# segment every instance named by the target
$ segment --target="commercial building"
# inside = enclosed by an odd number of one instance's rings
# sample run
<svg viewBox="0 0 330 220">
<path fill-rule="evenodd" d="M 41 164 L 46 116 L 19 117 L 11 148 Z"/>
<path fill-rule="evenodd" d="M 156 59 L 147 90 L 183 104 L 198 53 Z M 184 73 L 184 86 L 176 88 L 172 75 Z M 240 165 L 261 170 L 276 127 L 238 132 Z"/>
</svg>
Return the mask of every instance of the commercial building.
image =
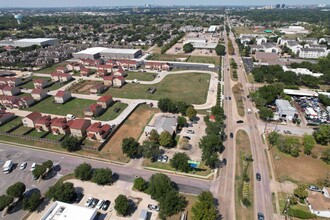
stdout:
<svg viewBox="0 0 330 220">
<path fill-rule="evenodd" d="M 217 45 L 217 43 L 212 42 L 208 42 L 207 39 L 203 38 L 196 38 L 190 37 L 192 38 L 186 38 L 185 42 L 183 43 L 185 44 L 190 43 L 192 44 L 194 48 L 199 49 L 215 49 L 215 48 Z"/>
<path fill-rule="evenodd" d="M 281 33 L 288 34 L 307 34 L 310 32 L 303 27 L 301 26 L 289 26 L 287 27 L 280 28 L 278 29 Z"/>
<path fill-rule="evenodd" d="M 54 38 L 27 38 L 18 40 L 10 41 L 0 41 L 0 46 L 5 46 L 24 47 L 29 47 L 35 45 L 41 46 L 43 47 L 48 46 L 52 46 L 58 43 L 58 39 Z"/>
<path fill-rule="evenodd" d="M 314 91 L 306 90 L 298 90 L 288 89 L 284 89 L 284 93 L 288 95 L 295 96 L 301 96 L 314 97 L 318 97 L 318 93 Z"/>
<path fill-rule="evenodd" d="M 113 48 L 97 47 L 93 47 L 73 54 L 73 57 L 77 59 L 97 59 L 101 58 L 108 59 L 132 59 L 137 58 L 142 55 L 142 50 L 140 49 L 127 49 Z"/>
<path fill-rule="evenodd" d="M 207 31 L 207 32 L 211 33 L 215 33 L 217 31 L 218 27 L 219 26 L 214 25 L 211 25 Z"/>
<path fill-rule="evenodd" d="M 280 118 L 291 121 L 297 113 L 297 110 L 293 107 L 291 105 L 289 102 L 289 101 L 281 99 L 277 99 L 275 102 L 277 110 L 277 112 Z"/>
<path fill-rule="evenodd" d="M 56 201 L 47 211 L 40 220 L 66 220 L 71 219 L 71 220 L 75 219 L 84 220 L 93 220 L 97 214 L 97 210 L 95 209 L 88 208 L 70 204 L 62 202 Z"/>
<path fill-rule="evenodd" d="M 317 59 L 322 57 L 326 57 L 329 54 L 330 50 L 323 49 L 319 48 L 303 48 L 300 50 L 299 57 L 299 58 L 308 59 Z"/>
<path fill-rule="evenodd" d="M 158 117 L 157 117 L 153 125 L 147 125 L 144 130 L 146 135 L 148 135 L 152 130 L 156 130 L 158 134 L 163 133 L 161 132 L 166 131 L 173 135 L 176 133 L 177 123 L 177 119 L 176 117 L 160 116 Z"/>
</svg>

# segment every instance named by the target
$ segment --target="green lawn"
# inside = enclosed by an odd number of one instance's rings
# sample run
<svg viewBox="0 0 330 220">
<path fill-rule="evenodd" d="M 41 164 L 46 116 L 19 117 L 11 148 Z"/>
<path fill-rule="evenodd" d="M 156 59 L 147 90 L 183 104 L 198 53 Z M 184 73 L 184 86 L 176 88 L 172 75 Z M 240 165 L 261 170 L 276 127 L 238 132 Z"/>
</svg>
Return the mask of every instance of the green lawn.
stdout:
<svg viewBox="0 0 330 220">
<path fill-rule="evenodd" d="M 185 61 L 188 57 L 188 55 L 182 55 L 166 54 L 155 54 L 149 59 L 151 60 L 168 61 Z"/>
<path fill-rule="evenodd" d="M 55 72 L 57 67 L 66 65 L 68 63 L 64 61 L 65 62 L 61 62 L 53 65 L 53 66 L 43 69 L 36 71 L 36 73 L 45 73 L 49 74 L 50 73 Z"/>
<path fill-rule="evenodd" d="M 74 99 L 64 104 L 57 104 L 52 101 L 54 101 L 54 97 L 50 97 L 46 99 L 29 108 L 26 109 L 29 111 L 36 111 L 44 113 L 55 114 L 64 116 L 68 114 L 72 114 L 76 116 L 77 117 L 84 117 L 84 109 L 91 104 L 95 103 L 97 102 L 93 100 L 79 99 Z"/>
<path fill-rule="evenodd" d="M 209 85 L 210 75 L 206 74 L 192 72 L 192 73 L 183 74 L 171 75 L 166 76 L 160 83 L 151 85 L 133 84 L 128 84 L 119 89 L 117 88 L 111 88 L 105 93 L 119 98 L 142 99 L 147 99 L 158 100 L 161 98 L 167 97 L 175 101 L 185 101 L 192 104 L 201 104 L 205 103 L 208 91 Z M 153 94 L 149 94 L 146 92 L 149 88 L 155 88 L 158 90 Z"/>
<path fill-rule="evenodd" d="M 134 72 L 128 71 L 130 72 L 125 72 L 129 75 L 125 78 L 128 80 L 132 80 L 136 79 L 142 81 L 151 81 L 155 79 L 155 76 L 159 75 L 157 73 L 143 72 Z"/>
<path fill-rule="evenodd" d="M 18 125 L 22 123 L 22 118 L 18 117 L 14 119 L 13 120 L 8 122 L 5 124 L 1 126 L 0 127 L 0 131 L 5 132 Z"/>
<path fill-rule="evenodd" d="M 50 86 L 44 89 L 50 90 L 50 91 L 59 89 L 68 83 L 73 82 L 71 81 L 67 82 L 56 82 Z"/>
<path fill-rule="evenodd" d="M 40 137 L 46 133 L 48 132 L 39 132 L 36 130 L 34 130 L 27 135 L 38 138 L 42 138 Z"/>
<path fill-rule="evenodd" d="M 94 119 L 98 120 L 105 121 L 106 121 L 115 119 L 128 105 L 124 103 L 119 102 L 115 102 L 117 103 L 113 103 L 115 104 L 106 110 L 108 111 L 105 112 L 100 116 Z M 117 113 L 114 112 L 115 107 L 116 108 L 120 108 L 120 111 Z"/>
<path fill-rule="evenodd" d="M 209 63 L 217 65 L 220 65 L 220 57 L 216 56 L 217 57 L 213 56 L 190 56 L 188 60 L 187 61 L 187 62 L 200 63 Z"/>
<path fill-rule="evenodd" d="M 19 127 L 11 133 L 13 134 L 17 134 L 22 135 L 26 133 L 28 131 L 32 129 L 29 127 L 19 126 L 21 127 Z"/>
<path fill-rule="evenodd" d="M 59 140 L 64 136 L 66 136 L 62 134 L 56 135 L 55 135 L 51 133 L 49 133 L 45 138 L 44 136 L 45 139 L 58 141 Z"/>
</svg>

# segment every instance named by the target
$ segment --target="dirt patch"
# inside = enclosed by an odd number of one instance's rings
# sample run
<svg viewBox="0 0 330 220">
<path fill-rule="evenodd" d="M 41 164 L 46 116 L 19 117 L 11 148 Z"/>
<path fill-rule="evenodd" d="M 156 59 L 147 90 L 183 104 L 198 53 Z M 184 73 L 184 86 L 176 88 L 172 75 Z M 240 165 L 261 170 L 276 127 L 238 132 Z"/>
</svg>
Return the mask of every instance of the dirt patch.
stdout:
<svg viewBox="0 0 330 220">
<path fill-rule="evenodd" d="M 92 86 L 93 85 L 88 84 L 90 85 L 85 85 L 79 89 L 78 88 L 78 92 L 84 92 L 89 91 Z"/>
<path fill-rule="evenodd" d="M 96 81 L 82 80 L 84 81 L 80 81 L 71 85 L 68 89 L 70 92 L 75 93 L 86 94 L 90 94 L 90 88 L 95 85 L 101 83 L 101 81 Z"/>
<path fill-rule="evenodd" d="M 110 159 L 113 160 L 127 163 L 130 159 L 124 155 L 121 148 L 122 140 L 127 137 L 132 137 L 138 140 L 144 128 L 147 124 L 151 118 L 153 114 L 159 112 L 159 109 L 151 108 L 145 105 L 142 105 L 137 108 L 129 117 L 124 123 L 116 132 L 106 145 L 104 147 L 100 153 L 105 153 L 110 155 Z"/>
</svg>

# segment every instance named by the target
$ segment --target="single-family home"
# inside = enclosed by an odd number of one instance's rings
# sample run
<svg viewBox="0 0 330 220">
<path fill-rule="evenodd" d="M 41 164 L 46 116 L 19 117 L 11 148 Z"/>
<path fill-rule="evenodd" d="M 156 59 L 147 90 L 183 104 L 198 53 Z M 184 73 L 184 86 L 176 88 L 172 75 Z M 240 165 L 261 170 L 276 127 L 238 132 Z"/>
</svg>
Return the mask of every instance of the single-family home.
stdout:
<svg viewBox="0 0 330 220">
<path fill-rule="evenodd" d="M 112 71 L 114 67 L 113 65 L 98 65 L 97 68 L 99 70 L 107 70 L 108 72 L 112 72 Z"/>
<path fill-rule="evenodd" d="M 88 68 L 82 68 L 80 71 L 81 76 L 88 76 L 92 74 L 92 70 Z"/>
<path fill-rule="evenodd" d="M 145 69 L 155 70 L 162 71 L 160 70 L 169 71 L 170 69 L 170 65 L 166 63 L 156 62 L 146 62 L 145 65 Z"/>
<path fill-rule="evenodd" d="M 114 77 L 115 76 L 120 76 L 125 77 L 127 75 L 125 71 L 121 68 L 118 69 L 113 72 Z"/>
<path fill-rule="evenodd" d="M 66 123 L 69 125 L 71 134 L 72 135 L 76 137 L 82 137 L 86 136 L 87 132 L 87 128 L 91 125 L 91 121 L 90 120 L 80 119 L 75 119 L 68 122 Z"/>
<path fill-rule="evenodd" d="M 36 120 L 35 125 L 35 129 L 39 132 L 46 131 L 50 131 L 51 129 L 51 117 L 49 115 L 45 115 Z"/>
<path fill-rule="evenodd" d="M 35 79 L 37 80 L 33 80 L 34 87 L 37 89 L 42 89 L 47 87 L 48 85 L 49 87 L 49 81 L 45 79 Z"/>
<path fill-rule="evenodd" d="M 31 95 L 34 100 L 39 101 L 44 99 L 48 96 L 47 91 L 48 90 L 42 89 L 33 89 L 31 93 Z"/>
<path fill-rule="evenodd" d="M 93 85 L 90 87 L 90 93 L 93 94 L 101 94 L 107 90 L 107 87 L 102 83 L 98 83 Z"/>
<path fill-rule="evenodd" d="M 16 87 L 22 84 L 23 83 L 21 78 L 10 77 L 8 78 L 4 77 L 0 77 L 0 85 L 7 85 L 12 87 Z"/>
<path fill-rule="evenodd" d="M 22 119 L 23 126 L 28 127 L 34 128 L 37 121 L 39 119 L 42 117 L 41 113 L 37 112 L 32 112 Z"/>
<path fill-rule="evenodd" d="M 58 91 L 54 97 L 55 101 L 55 103 L 63 104 L 68 101 L 72 98 L 71 93 L 72 92 L 66 91 Z"/>
<path fill-rule="evenodd" d="M 106 109 L 112 105 L 114 101 L 113 102 L 113 97 L 110 95 L 105 95 L 107 96 L 102 96 L 97 100 L 97 104 L 102 106 L 103 109 Z"/>
<path fill-rule="evenodd" d="M 106 76 L 102 79 L 104 79 L 104 85 L 108 86 L 119 87 L 119 88 L 123 86 L 125 84 L 125 80 L 124 77 L 119 76 L 115 76 L 111 75 L 112 76 Z"/>
<path fill-rule="evenodd" d="M 79 59 L 78 62 L 79 63 L 85 66 L 91 66 L 95 67 L 101 64 L 101 61 L 100 60 L 86 59 Z"/>
<path fill-rule="evenodd" d="M 1 95 L 0 97 L 0 101 L 3 106 L 10 108 L 18 108 L 20 107 L 18 102 L 20 99 L 20 97 L 12 96 Z"/>
<path fill-rule="evenodd" d="M 85 107 L 84 113 L 85 117 L 90 117 L 90 118 L 99 116 L 103 111 L 104 110 L 101 105 L 96 104 L 93 104 L 89 105 L 86 109 Z"/>
<path fill-rule="evenodd" d="M 28 95 L 30 96 L 24 96 L 20 97 L 19 101 L 18 99 L 19 107 L 20 108 L 26 108 L 31 106 L 35 104 L 35 100 L 31 97 L 33 96 Z"/>
<path fill-rule="evenodd" d="M 9 113 L 4 110 L 0 110 L 0 125 L 3 125 L 8 122 L 12 120 L 16 117 L 14 113 Z"/>
<path fill-rule="evenodd" d="M 118 60 L 118 61 L 120 65 L 123 69 L 134 70 L 136 70 L 140 65 L 140 63 L 134 60 L 122 59 Z"/>
<path fill-rule="evenodd" d="M 109 73 L 106 69 L 98 69 L 96 72 L 96 76 L 100 78 L 104 78 L 102 77 L 106 76 L 110 75 L 110 71 Z"/>
<path fill-rule="evenodd" d="M 79 71 L 83 68 L 85 67 L 83 65 L 79 63 L 73 62 L 74 63 L 70 63 L 66 65 L 66 69 L 67 68 L 69 72 L 72 71 Z"/>
<path fill-rule="evenodd" d="M 66 118 L 58 118 L 56 117 L 51 120 L 51 130 L 54 135 L 63 134 L 63 135 L 70 134 L 70 129 L 68 125 L 67 126 L 67 122 Z"/>
<path fill-rule="evenodd" d="M 63 82 L 67 82 L 73 79 L 71 74 L 63 73 L 52 73 L 51 76 L 52 81 L 54 82 L 58 81 Z"/>
<path fill-rule="evenodd" d="M 69 71 L 66 66 L 60 66 L 56 68 L 56 72 L 61 73 L 65 73 L 69 72 Z"/>
<path fill-rule="evenodd" d="M 20 91 L 19 87 L 4 86 L 2 89 L 2 91 L 3 95 L 12 96 L 18 95 L 21 91 Z"/>
<path fill-rule="evenodd" d="M 98 122 L 94 123 L 90 126 L 87 129 L 87 139 L 92 140 L 104 141 L 109 134 L 110 134 L 111 130 L 112 130 L 110 125 L 108 124 L 106 124 L 102 125 L 101 122 Z"/>
<path fill-rule="evenodd" d="M 262 43 L 267 43 L 267 38 L 263 36 L 259 36 L 261 37 L 257 37 L 256 40 L 256 44 L 259 45 L 264 44 Z"/>
</svg>

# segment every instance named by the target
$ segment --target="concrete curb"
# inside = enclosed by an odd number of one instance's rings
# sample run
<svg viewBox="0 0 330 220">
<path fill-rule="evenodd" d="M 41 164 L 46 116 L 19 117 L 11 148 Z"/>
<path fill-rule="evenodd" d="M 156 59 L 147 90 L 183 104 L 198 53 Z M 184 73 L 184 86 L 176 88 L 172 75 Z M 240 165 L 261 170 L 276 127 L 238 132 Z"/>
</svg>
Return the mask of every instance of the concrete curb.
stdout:
<svg viewBox="0 0 330 220">
<path fill-rule="evenodd" d="M 214 176 L 214 172 L 212 172 L 206 176 L 204 176 L 192 174 L 185 173 L 173 171 L 162 169 L 149 167 L 143 166 L 143 168 L 147 170 L 158 171 L 164 173 L 177 174 L 175 175 L 185 176 L 193 178 L 208 180 L 209 180 L 209 179 L 213 174 Z"/>
</svg>

